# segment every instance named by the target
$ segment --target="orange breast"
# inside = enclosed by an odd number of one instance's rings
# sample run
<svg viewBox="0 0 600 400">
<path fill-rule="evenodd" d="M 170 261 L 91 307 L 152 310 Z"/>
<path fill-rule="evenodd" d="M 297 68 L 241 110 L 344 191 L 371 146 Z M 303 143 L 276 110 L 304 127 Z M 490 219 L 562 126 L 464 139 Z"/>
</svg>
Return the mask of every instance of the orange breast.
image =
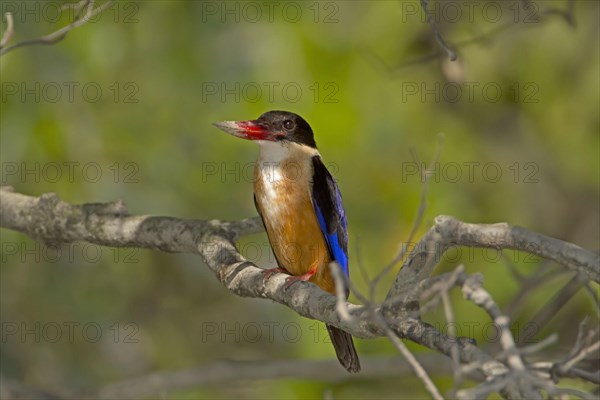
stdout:
<svg viewBox="0 0 600 400">
<path fill-rule="evenodd" d="M 310 196 L 310 181 L 305 175 L 297 174 L 292 177 L 280 172 L 286 171 L 284 164 L 279 171 L 271 168 L 267 170 L 261 171 L 260 165 L 257 165 L 254 184 L 257 206 L 263 218 L 271 246 L 280 266 L 286 269 L 290 274 L 300 276 L 314 269 L 315 275 L 309 280 L 329 292 L 335 292 L 335 287 L 328 268 L 330 258 L 326 242 L 320 229 Z"/>
</svg>

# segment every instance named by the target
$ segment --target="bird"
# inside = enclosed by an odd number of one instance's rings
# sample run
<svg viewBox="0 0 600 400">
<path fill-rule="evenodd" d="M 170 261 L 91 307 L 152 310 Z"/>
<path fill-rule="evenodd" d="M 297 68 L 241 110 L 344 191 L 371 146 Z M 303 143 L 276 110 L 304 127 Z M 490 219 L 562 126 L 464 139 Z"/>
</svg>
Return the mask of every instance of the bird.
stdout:
<svg viewBox="0 0 600 400">
<path fill-rule="evenodd" d="M 326 167 L 316 145 L 312 128 L 302 117 L 290 111 L 267 111 L 254 120 L 216 122 L 212 125 L 231 135 L 256 142 L 260 150 L 254 173 L 254 203 L 264 225 L 278 268 L 264 270 L 266 280 L 274 273 L 281 272 L 291 275 L 286 279 L 286 288 L 298 281 L 309 281 L 329 293 L 336 294 L 334 279 L 328 265 L 335 260 L 349 279 L 347 219 L 340 191 L 336 182 Z M 329 324 L 325 324 L 340 364 L 349 372 L 359 372 L 361 367 L 351 334 Z M 347 299 L 350 290 L 345 288 Z"/>
</svg>

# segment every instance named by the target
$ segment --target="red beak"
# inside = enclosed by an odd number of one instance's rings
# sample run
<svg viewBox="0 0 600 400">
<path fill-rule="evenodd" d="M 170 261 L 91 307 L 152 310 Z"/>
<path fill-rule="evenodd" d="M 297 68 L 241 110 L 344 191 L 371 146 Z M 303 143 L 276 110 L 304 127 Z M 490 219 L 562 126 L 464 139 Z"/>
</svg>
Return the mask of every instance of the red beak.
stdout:
<svg viewBox="0 0 600 400">
<path fill-rule="evenodd" d="M 251 120 L 247 121 L 226 121 L 213 123 L 213 125 L 227 133 L 228 133 L 234 136 L 250 140 L 274 140 L 273 136 L 268 126 L 264 124 L 260 123 L 255 120 Z"/>
</svg>

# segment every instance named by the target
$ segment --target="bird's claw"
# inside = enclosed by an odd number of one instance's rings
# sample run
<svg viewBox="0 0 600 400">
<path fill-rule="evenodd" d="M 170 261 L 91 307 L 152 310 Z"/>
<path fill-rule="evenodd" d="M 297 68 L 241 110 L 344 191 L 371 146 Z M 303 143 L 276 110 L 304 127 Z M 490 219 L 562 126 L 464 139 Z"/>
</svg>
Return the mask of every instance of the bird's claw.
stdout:
<svg viewBox="0 0 600 400">
<path fill-rule="evenodd" d="M 291 276 L 286 278 L 283 288 L 284 291 L 287 291 L 290 286 L 291 286 L 296 282 L 300 281 L 300 279 L 297 279 L 299 278 L 295 276 Z"/>
<path fill-rule="evenodd" d="M 284 285 L 284 290 L 286 290 L 292 285 L 296 282 L 300 281 L 305 282 L 309 280 L 314 274 L 312 270 L 307 273 L 303 275 L 297 276 L 290 276 L 286 278 L 286 281 Z"/>
<path fill-rule="evenodd" d="M 288 276 L 285 280 L 284 284 L 283 289 L 286 290 L 292 285 L 296 282 L 301 281 L 307 281 L 314 275 L 316 270 L 311 269 L 308 273 L 298 276 Z M 288 271 L 284 269 L 279 267 L 280 268 L 276 268 L 268 269 L 263 271 L 263 286 L 269 280 L 271 276 L 279 273 L 283 273 L 289 275 Z"/>
<path fill-rule="evenodd" d="M 263 286 L 269 280 L 271 276 L 279 273 L 283 273 L 287 274 L 287 272 L 285 269 L 281 268 L 273 268 L 271 269 L 267 269 L 262 272 L 263 276 Z"/>
</svg>

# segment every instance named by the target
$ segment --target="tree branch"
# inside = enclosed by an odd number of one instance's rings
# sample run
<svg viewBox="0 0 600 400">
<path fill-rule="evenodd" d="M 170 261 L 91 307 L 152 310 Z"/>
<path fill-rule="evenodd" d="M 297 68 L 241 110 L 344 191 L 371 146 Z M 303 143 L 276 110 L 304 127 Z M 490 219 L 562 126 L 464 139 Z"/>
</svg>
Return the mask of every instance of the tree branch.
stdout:
<svg viewBox="0 0 600 400">
<path fill-rule="evenodd" d="M 286 306 L 303 316 L 333 325 L 359 338 L 367 339 L 385 336 L 405 338 L 456 359 L 471 366 L 470 371 L 482 373 L 490 384 L 482 388 L 487 392 L 498 388 L 506 398 L 516 398 L 528 394 L 527 387 L 521 388 L 514 384 L 514 372 L 522 372 L 525 367 L 511 336 L 502 337 L 508 363 L 500 361 L 478 348 L 471 339 L 449 337 L 420 319 L 419 308 L 421 293 L 448 278 L 448 274 L 430 277 L 443 252 L 453 245 L 518 249 L 549 258 L 588 275 L 595 281 L 599 275 L 598 256 L 574 245 L 506 224 L 484 225 L 468 224 L 446 216 L 436 217 L 436 222 L 406 259 L 382 308 L 370 302 L 363 306 L 341 301 L 336 297 L 307 282 L 301 282 L 285 288 L 285 274 L 276 274 L 264 282 L 262 270 L 244 258 L 237 250 L 234 243 L 241 236 L 263 231 L 259 217 L 235 222 L 215 220 L 184 220 L 170 217 L 140 216 L 130 215 L 122 202 L 73 205 L 60 200 L 54 193 L 35 197 L 15 193 L 10 187 L 0 188 L 0 227 L 16 230 L 38 240 L 54 244 L 81 241 L 115 247 L 137 247 L 172 252 L 182 252 L 200 255 L 226 288 L 239 296 L 270 299 Z M 490 298 L 486 298 L 479 278 L 475 281 L 460 270 L 450 276 L 454 286 L 462 286 L 466 294 L 489 312 L 493 319 L 504 327 L 502 335 L 509 335 L 507 320 Z M 416 306 L 412 309 L 403 304 L 398 309 L 396 299 L 413 301 Z M 458 391 L 459 397 L 468 398 L 474 391 Z M 546 384 L 545 380 L 535 384 L 536 389 Z M 427 388 L 433 392 L 435 388 L 431 385 Z"/>
<path fill-rule="evenodd" d="M 11 39 L 14 34 L 14 23 L 13 16 L 11 12 L 6 12 L 4 16 L 5 16 L 6 21 L 7 25 L 6 29 L 0 41 L 0 49 L 1 49 L 6 46 L 6 45 Z"/>
<path fill-rule="evenodd" d="M 196 368 L 172 372 L 160 372 L 108 385 L 89 397 L 99 399 L 132 399 L 151 396 L 157 393 L 201 387 L 209 385 L 231 384 L 237 382 L 249 380 L 290 378 L 294 379 L 323 381 L 328 382 L 343 382 L 350 379 L 355 380 L 381 379 L 387 377 L 407 375 L 413 371 L 400 356 L 395 358 L 366 358 L 361 360 L 362 368 L 361 373 L 357 375 L 350 375 L 342 369 L 337 367 L 337 360 L 323 360 L 319 361 L 293 360 L 271 361 L 267 360 L 253 361 L 222 361 Z M 427 368 L 442 374 L 448 372 L 450 368 L 447 362 L 438 355 L 430 355 L 418 358 Z"/>
<path fill-rule="evenodd" d="M 450 61 L 454 61 L 458 58 L 456 52 L 449 47 L 443 38 L 432 16 L 429 14 L 428 9 L 429 0 L 421 0 L 420 3 L 423 10 L 426 16 L 428 24 L 431 26 L 435 39 L 438 44 L 446 53 Z"/>
<path fill-rule="evenodd" d="M 83 0 L 78 3 L 74 4 L 75 9 L 80 8 L 80 12 L 75 17 L 71 23 L 53 32 L 38 38 L 24 40 L 9 46 L 6 46 L 14 33 L 12 22 L 12 14 L 7 12 L 5 15 L 8 24 L 7 29 L 0 43 L 0 56 L 21 47 L 40 44 L 45 45 L 50 45 L 59 42 L 65 38 L 70 31 L 85 24 L 112 4 L 112 0 L 106 2 L 94 10 L 94 1 L 90 0 Z M 69 3 L 67 6 L 71 6 Z"/>
<path fill-rule="evenodd" d="M 552 260 L 574 271 L 583 273 L 596 283 L 600 283 L 600 256 L 571 243 L 530 231 L 524 228 L 512 226 L 505 223 L 491 224 L 473 224 L 465 223 L 448 216 L 437 216 L 435 220 L 435 224 L 414 247 L 405 260 L 386 299 L 386 303 L 398 297 L 405 303 L 417 301 L 417 294 L 412 289 L 416 284 L 430 276 L 436 266 L 441 260 L 446 251 L 455 246 L 461 246 L 499 249 L 509 249 L 522 251 Z M 413 297 L 405 297 L 409 294 Z"/>
</svg>

